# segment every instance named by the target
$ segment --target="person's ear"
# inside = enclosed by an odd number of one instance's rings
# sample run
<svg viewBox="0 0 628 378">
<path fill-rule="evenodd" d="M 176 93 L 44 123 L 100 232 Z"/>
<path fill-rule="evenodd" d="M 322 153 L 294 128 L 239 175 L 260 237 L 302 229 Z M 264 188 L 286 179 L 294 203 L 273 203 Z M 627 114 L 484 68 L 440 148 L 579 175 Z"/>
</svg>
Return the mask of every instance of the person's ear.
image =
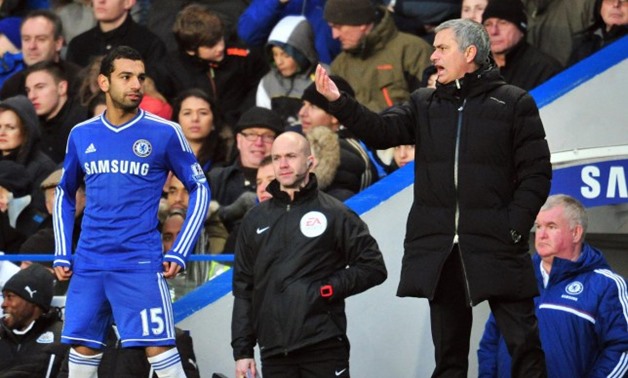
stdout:
<svg viewBox="0 0 628 378">
<path fill-rule="evenodd" d="M 63 96 L 67 95 L 68 86 L 68 82 L 67 80 L 63 80 L 58 83 L 58 92 L 60 96 Z"/>
<path fill-rule="evenodd" d="M 317 164 L 317 160 L 316 159 L 313 155 L 308 158 L 308 162 L 307 164 L 308 170 L 312 171 L 312 170 L 316 168 Z"/>
<path fill-rule="evenodd" d="M 583 241 L 584 235 L 584 227 L 583 229 L 582 225 L 577 225 L 572 229 L 573 241 L 575 243 L 579 243 Z"/>
<path fill-rule="evenodd" d="M 465 49 L 464 56 L 465 54 L 465 60 L 469 63 L 473 62 L 477 53 L 477 48 L 475 45 L 471 45 Z"/>
<path fill-rule="evenodd" d="M 109 88 L 109 80 L 105 75 L 101 74 L 99 74 L 97 78 L 97 82 L 100 89 L 104 92 L 108 92 Z"/>
</svg>

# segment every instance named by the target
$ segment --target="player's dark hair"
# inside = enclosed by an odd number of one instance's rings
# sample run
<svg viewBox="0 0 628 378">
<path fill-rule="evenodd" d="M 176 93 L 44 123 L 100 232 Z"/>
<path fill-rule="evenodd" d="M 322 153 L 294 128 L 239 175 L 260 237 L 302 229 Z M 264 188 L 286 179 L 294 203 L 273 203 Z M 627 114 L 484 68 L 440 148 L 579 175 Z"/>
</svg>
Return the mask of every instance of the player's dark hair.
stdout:
<svg viewBox="0 0 628 378">
<path fill-rule="evenodd" d="M 118 59 L 127 59 L 135 61 L 143 61 L 141 54 L 136 50 L 130 47 L 126 46 L 118 46 L 111 50 L 103 59 L 101 64 L 99 73 L 109 78 L 111 73 L 115 70 L 114 61 Z"/>
</svg>

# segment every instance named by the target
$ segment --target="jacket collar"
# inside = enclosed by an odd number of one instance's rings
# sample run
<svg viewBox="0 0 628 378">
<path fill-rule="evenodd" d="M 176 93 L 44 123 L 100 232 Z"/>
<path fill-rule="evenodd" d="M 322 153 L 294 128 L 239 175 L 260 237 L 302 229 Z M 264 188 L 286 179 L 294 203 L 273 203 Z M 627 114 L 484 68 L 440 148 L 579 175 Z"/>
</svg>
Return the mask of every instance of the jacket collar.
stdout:
<svg viewBox="0 0 628 378">
<path fill-rule="evenodd" d="M 277 201 L 283 204 L 293 204 L 302 202 L 309 198 L 310 198 L 317 194 L 318 190 L 318 184 L 315 173 L 309 173 L 309 180 L 307 185 L 298 191 L 294 193 L 294 198 L 295 199 L 291 200 L 289 194 L 281 190 L 279 182 L 276 179 L 269 183 L 267 190 L 273 197 L 271 200 Z"/>
<path fill-rule="evenodd" d="M 97 24 L 96 28 L 99 37 L 103 40 L 111 40 L 118 39 L 122 38 L 127 35 L 129 30 L 131 26 L 134 22 L 130 13 L 128 12 L 125 20 L 119 27 L 114 29 L 107 32 L 103 32 Z"/>
<path fill-rule="evenodd" d="M 559 282 L 578 275 L 598 269 L 609 269 L 609 265 L 600 251 L 585 242 L 582 246 L 582 250 L 580 256 L 576 261 L 572 261 L 556 257 L 553 259 L 549 282 L 554 283 Z M 533 257 L 534 267 L 539 282 L 542 282 L 541 277 L 541 257 L 536 253 Z"/>
<path fill-rule="evenodd" d="M 500 77 L 499 71 L 494 64 L 488 63 L 473 72 L 465 74 L 462 78 L 447 84 L 440 84 L 437 82 L 435 94 L 439 97 L 450 99 L 465 99 L 479 93 L 483 93 L 496 86 L 506 83 Z"/>
</svg>

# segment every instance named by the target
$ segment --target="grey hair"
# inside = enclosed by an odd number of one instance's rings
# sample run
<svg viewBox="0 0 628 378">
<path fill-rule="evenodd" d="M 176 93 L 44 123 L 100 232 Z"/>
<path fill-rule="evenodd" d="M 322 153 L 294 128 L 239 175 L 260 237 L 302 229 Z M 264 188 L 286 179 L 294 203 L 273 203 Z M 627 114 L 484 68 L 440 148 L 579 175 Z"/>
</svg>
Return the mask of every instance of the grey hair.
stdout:
<svg viewBox="0 0 628 378">
<path fill-rule="evenodd" d="M 443 22 L 435 28 L 435 34 L 446 29 L 450 29 L 455 33 L 455 38 L 458 43 L 460 51 L 464 51 L 470 46 L 474 45 L 477 49 L 477 53 L 473 61 L 479 66 L 485 65 L 489 61 L 490 47 L 490 42 L 488 34 L 484 26 L 474 21 L 467 19 L 454 19 Z"/>
<path fill-rule="evenodd" d="M 548 197 L 545 203 L 541 208 L 540 211 L 548 210 L 559 206 L 563 207 L 564 214 L 569 222 L 571 229 L 578 225 L 582 226 L 583 230 L 583 236 L 585 235 L 588 227 L 588 217 L 584 207 L 576 198 L 563 194 L 556 194 Z"/>
</svg>

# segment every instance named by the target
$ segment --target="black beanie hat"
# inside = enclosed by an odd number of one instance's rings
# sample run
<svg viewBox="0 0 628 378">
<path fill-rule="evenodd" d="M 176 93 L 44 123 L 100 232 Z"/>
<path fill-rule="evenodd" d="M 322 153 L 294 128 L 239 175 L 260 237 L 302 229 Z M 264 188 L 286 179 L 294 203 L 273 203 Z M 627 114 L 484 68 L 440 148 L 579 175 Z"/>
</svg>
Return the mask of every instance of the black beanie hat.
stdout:
<svg viewBox="0 0 628 378">
<path fill-rule="evenodd" d="M 46 312 L 50 309 L 50 305 L 53 297 L 54 283 L 54 278 L 52 273 L 40 264 L 33 264 L 28 267 L 19 271 L 8 280 L 2 289 L 4 291 L 9 291 L 29 302 L 38 305 Z"/>
<path fill-rule="evenodd" d="M 19 198 L 24 196 L 30 194 L 32 184 L 26 171 L 26 168 L 22 165 L 13 161 L 7 160 L 0 160 L 0 186 L 13 193 L 14 198 Z"/>
<path fill-rule="evenodd" d="M 324 19 L 330 23 L 340 25 L 360 25 L 369 24 L 375 21 L 377 10 L 371 0 L 327 0 L 324 10 Z"/>
<path fill-rule="evenodd" d="M 489 18 L 495 18 L 507 20 L 515 25 L 525 34 L 527 31 L 527 18 L 523 3 L 519 0 L 490 0 L 482 15 L 482 24 Z"/>
<path fill-rule="evenodd" d="M 301 97 L 302 100 L 307 101 L 315 105 L 323 110 L 329 114 L 329 103 L 327 99 L 316 90 L 315 83 L 312 83 L 305 89 L 303 94 Z M 342 77 L 335 75 L 329 75 L 330 79 L 334 82 L 340 91 L 345 93 L 351 97 L 355 97 L 354 91 L 350 84 L 344 79 Z"/>
<path fill-rule="evenodd" d="M 234 133 L 240 133 L 245 129 L 254 127 L 265 128 L 272 130 L 278 135 L 284 131 L 285 127 L 284 123 L 280 116 L 275 112 L 269 109 L 255 106 L 250 108 L 245 112 L 242 115 L 234 128 Z"/>
</svg>

